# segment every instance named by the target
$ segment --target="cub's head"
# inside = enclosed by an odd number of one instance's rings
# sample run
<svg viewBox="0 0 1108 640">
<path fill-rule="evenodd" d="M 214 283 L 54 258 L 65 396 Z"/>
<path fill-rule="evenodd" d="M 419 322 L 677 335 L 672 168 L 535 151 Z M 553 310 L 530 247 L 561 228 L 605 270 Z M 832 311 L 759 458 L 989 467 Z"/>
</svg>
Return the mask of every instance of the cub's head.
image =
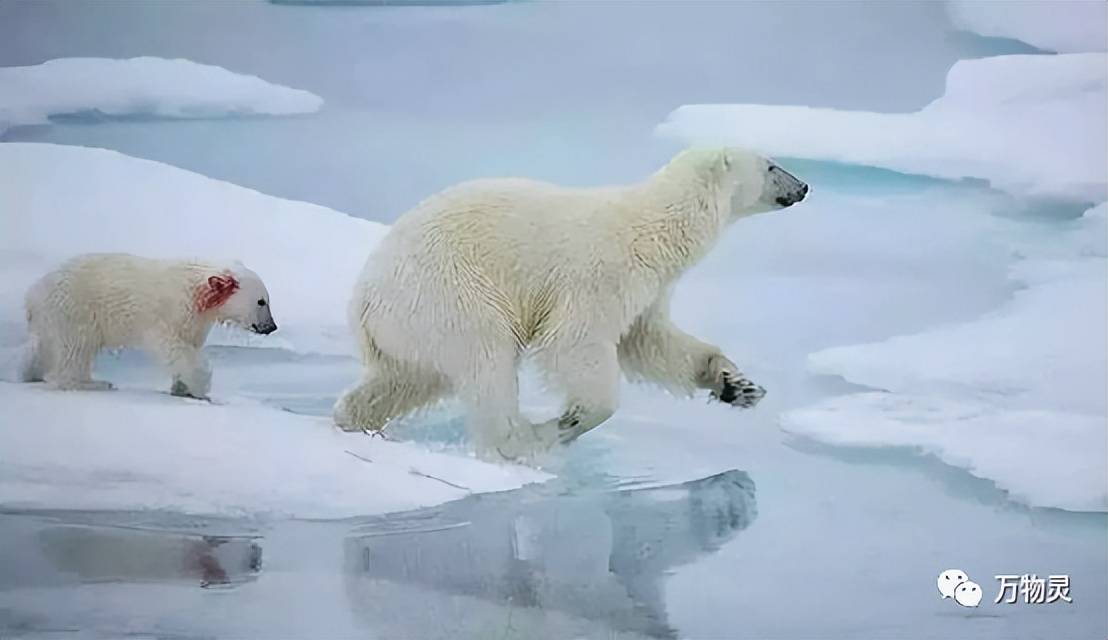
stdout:
<svg viewBox="0 0 1108 640">
<path fill-rule="evenodd" d="M 270 308 L 268 292 L 259 275 L 237 262 L 234 267 L 218 274 L 209 276 L 201 284 L 195 298 L 196 311 L 201 313 L 212 312 L 216 321 L 233 325 L 264 335 L 276 331 L 277 327 Z"/>
<path fill-rule="evenodd" d="M 727 199 L 732 219 L 788 207 L 804 200 L 809 191 L 808 185 L 770 160 L 746 149 L 731 147 L 712 149 L 690 149 L 677 156 L 672 164 L 692 164 L 698 173 L 711 175 L 720 190 L 720 196 Z"/>
</svg>

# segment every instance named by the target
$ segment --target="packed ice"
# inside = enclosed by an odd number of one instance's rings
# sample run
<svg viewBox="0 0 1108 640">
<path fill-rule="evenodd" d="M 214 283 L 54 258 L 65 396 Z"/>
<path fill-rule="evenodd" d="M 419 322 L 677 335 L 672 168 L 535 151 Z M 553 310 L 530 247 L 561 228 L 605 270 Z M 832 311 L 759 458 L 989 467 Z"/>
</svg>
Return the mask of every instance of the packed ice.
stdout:
<svg viewBox="0 0 1108 640">
<path fill-rule="evenodd" d="M 60 58 L 29 66 L 0 67 L 0 135 L 7 128 L 18 125 L 46 124 L 52 116 L 78 115 L 110 117 L 211 118 L 215 117 L 300 114 L 315 112 L 323 105 L 322 99 L 309 92 L 273 84 L 254 76 L 235 73 L 223 68 L 182 59 L 139 57 L 126 59 L 90 58 Z"/>
<path fill-rule="evenodd" d="M 690 142 L 725 142 L 752 146 L 773 155 L 808 158 L 872 166 L 948 179 L 976 178 L 1019 196 L 1042 196 L 1096 203 L 1105 199 L 1108 162 L 1103 152 L 1103 140 L 1107 137 L 1105 56 L 1102 52 L 1058 55 L 1011 55 L 959 61 L 948 71 L 945 94 L 914 113 L 880 113 L 797 106 L 742 104 L 686 105 L 674 110 L 656 130 L 657 134 Z"/>
<path fill-rule="evenodd" d="M 1051 0 L 1026 0 L 1002 3 L 989 0 L 947 0 L 947 10 L 953 26 L 985 36 L 1010 38 L 1022 41 L 1044 50 L 1064 53 L 1104 51 L 1108 42 L 1108 5 L 1102 2 L 1081 0 L 1062 3 Z"/>
</svg>

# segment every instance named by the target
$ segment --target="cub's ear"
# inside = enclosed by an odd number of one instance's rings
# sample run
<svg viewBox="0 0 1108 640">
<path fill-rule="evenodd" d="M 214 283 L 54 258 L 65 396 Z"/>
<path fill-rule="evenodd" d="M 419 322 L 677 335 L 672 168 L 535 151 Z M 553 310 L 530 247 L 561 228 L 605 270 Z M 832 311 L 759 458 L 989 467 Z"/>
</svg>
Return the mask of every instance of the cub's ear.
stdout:
<svg viewBox="0 0 1108 640">
<path fill-rule="evenodd" d="M 733 162 L 729 151 L 725 149 L 720 152 L 720 161 L 723 171 L 726 172 L 730 170 L 732 166 Z"/>
<path fill-rule="evenodd" d="M 223 305 L 239 287 L 237 280 L 230 274 L 223 274 L 210 276 L 204 285 L 200 286 L 194 297 L 195 308 L 197 312 L 205 312 Z"/>
<path fill-rule="evenodd" d="M 208 286 L 212 291 L 219 292 L 229 289 L 232 290 L 238 286 L 236 281 L 231 275 L 216 275 L 208 277 Z"/>
</svg>

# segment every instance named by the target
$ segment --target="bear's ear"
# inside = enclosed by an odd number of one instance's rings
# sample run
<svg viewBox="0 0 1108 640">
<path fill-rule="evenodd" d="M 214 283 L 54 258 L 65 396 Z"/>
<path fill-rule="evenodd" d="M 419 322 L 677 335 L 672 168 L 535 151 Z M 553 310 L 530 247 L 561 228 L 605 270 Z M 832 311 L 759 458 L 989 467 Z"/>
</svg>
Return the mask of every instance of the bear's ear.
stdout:
<svg viewBox="0 0 1108 640">
<path fill-rule="evenodd" d="M 211 275 L 204 284 L 200 286 L 195 297 L 195 307 L 198 312 L 204 312 L 218 307 L 225 303 L 239 287 L 238 281 L 230 274 Z"/>
<path fill-rule="evenodd" d="M 731 168 L 733 163 L 729 151 L 725 149 L 721 153 L 720 163 L 724 172 L 728 172 Z"/>
</svg>

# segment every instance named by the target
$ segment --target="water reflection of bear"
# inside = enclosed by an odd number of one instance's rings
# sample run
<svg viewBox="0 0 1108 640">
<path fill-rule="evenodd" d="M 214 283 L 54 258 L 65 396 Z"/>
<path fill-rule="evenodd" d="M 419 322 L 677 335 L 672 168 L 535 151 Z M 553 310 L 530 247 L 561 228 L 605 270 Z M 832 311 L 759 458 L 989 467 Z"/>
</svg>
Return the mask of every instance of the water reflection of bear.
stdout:
<svg viewBox="0 0 1108 640">
<path fill-rule="evenodd" d="M 261 548 L 254 539 L 246 537 L 197 536 L 155 531 L 130 530 L 110 527 L 52 526 L 38 532 L 39 548 L 57 570 L 73 575 L 86 582 L 111 581 L 146 582 L 197 582 L 203 587 L 234 584 L 256 580 L 261 566 Z"/>
<path fill-rule="evenodd" d="M 435 630 L 418 626 L 428 624 L 448 632 L 447 636 L 480 635 L 492 632 L 489 623 L 509 608 L 515 612 L 515 628 L 537 625 L 523 636 L 602 633 L 621 632 L 658 637 L 671 637 L 661 584 L 667 571 L 718 548 L 751 522 L 756 514 L 754 483 L 745 472 L 731 471 L 694 481 L 658 488 L 575 495 L 550 495 L 527 490 L 473 496 L 438 509 L 416 512 L 409 518 L 395 515 L 369 525 L 372 531 L 347 539 L 346 554 L 353 608 L 367 616 L 371 624 L 422 638 L 433 635 Z M 554 616 L 562 620 L 556 630 L 549 625 Z"/>
</svg>

